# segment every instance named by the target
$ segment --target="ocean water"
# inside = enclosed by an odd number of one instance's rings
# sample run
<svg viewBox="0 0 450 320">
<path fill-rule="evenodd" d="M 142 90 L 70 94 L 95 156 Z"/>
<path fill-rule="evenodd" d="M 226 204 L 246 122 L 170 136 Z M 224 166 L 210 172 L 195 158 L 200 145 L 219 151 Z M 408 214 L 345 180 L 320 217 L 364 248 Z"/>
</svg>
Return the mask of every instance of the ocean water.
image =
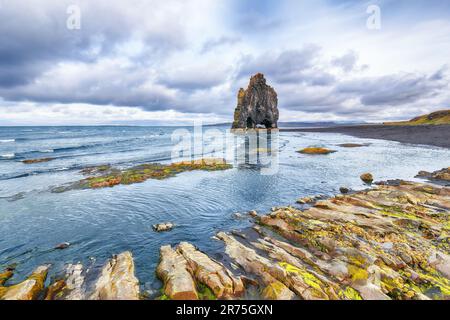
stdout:
<svg viewBox="0 0 450 320">
<path fill-rule="evenodd" d="M 315 194 L 334 195 L 342 185 L 358 190 L 365 187 L 358 177 L 365 172 L 372 172 L 378 180 L 399 178 L 413 180 L 419 170 L 433 171 L 450 165 L 450 150 L 435 147 L 400 144 L 396 142 L 356 138 L 332 133 L 278 133 L 278 169 L 273 175 L 262 174 L 262 167 L 257 165 L 235 165 L 232 170 L 216 172 L 188 172 L 163 181 L 149 180 L 144 183 L 97 190 L 75 190 L 64 193 L 51 193 L 50 188 L 84 178 L 79 171 L 86 166 L 109 164 L 120 167 L 127 167 L 142 163 L 157 162 L 168 163 L 172 161 L 172 151 L 175 144 L 171 137 L 176 128 L 166 127 L 0 127 L 0 269 L 11 264 L 17 264 L 17 272 L 12 281 L 19 281 L 42 263 L 52 263 L 49 281 L 63 270 L 65 264 L 81 262 L 92 271 L 91 281 L 101 267 L 112 254 L 130 250 L 135 258 L 136 272 L 143 289 L 154 293 L 160 284 L 155 278 L 154 272 L 158 262 L 160 246 L 168 244 L 175 245 L 181 241 L 188 241 L 220 260 L 222 244 L 210 238 L 217 232 L 243 229 L 252 225 L 249 219 L 236 219 L 233 214 L 256 210 L 262 213 L 269 212 L 272 206 L 294 205 L 298 198 Z M 313 156 L 301 155 L 295 151 L 311 145 L 326 146 L 338 152 L 325 156 Z M 168 221 L 174 222 L 177 228 L 167 233 L 154 233 L 151 225 Z M 54 161 L 28 165 L 23 164 L 21 160 L 52 157 Z M 336 145 L 350 143 L 370 143 L 364 148 L 346 149 Z M 67 250 L 54 250 L 55 245 L 69 241 L 71 245 Z M 225 133 L 225 126 L 203 128 Z M 221 151 L 221 143 L 216 143 L 215 151 Z M 184 128 L 194 136 L 193 128 Z"/>
</svg>

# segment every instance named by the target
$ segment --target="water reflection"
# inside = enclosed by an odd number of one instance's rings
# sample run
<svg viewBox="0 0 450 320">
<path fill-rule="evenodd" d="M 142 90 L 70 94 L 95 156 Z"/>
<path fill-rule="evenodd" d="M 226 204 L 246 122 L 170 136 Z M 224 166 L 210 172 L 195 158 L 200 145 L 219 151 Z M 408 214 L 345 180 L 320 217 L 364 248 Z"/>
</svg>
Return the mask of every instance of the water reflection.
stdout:
<svg viewBox="0 0 450 320">
<path fill-rule="evenodd" d="M 260 129 L 258 130 L 249 130 L 236 132 L 232 132 L 237 138 L 234 161 L 236 167 L 240 169 L 249 169 L 258 170 L 263 175 L 273 175 L 278 172 L 279 160 L 279 153 L 280 149 L 279 142 L 279 130 L 270 130 Z"/>
</svg>

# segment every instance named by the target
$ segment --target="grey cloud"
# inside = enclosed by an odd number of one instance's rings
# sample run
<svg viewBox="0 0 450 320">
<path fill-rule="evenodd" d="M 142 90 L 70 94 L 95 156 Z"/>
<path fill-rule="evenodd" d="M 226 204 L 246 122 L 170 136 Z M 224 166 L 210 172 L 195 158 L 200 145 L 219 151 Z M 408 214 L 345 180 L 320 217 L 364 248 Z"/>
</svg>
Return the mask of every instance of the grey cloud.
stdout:
<svg viewBox="0 0 450 320">
<path fill-rule="evenodd" d="M 436 73 L 430 76 L 425 75 L 407 74 L 395 75 L 373 78 L 366 78 L 344 82 L 337 86 L 336 92 L 359 96 L 361 103 L 367 106 L 375 105 L 382 106 L 396 106 L 417 101 L 417 100 L 433 96 L 448 85 L 448 81 L 443 81 L 443 73 L 438 76 Z"/>
<path fill-rule="evenodd" d="M 229 0 L 228 5 L 228 9 L 229 23 L 241 34 L 251 34 L 255 36 L 263 36 L 268 33 L 276 31 L 283 26 L 283 20 L 285 17 L 281 11 L 283 5 L 281 1 L 263 0 Z"/>
<path fill-rule="evenodd" d="M 201 53 L 206 53 L 211 51 L 217 48 L 228 45 L 233 45 L 241 41 L 242 40 L 238 37 L 234 37 L 222 36 L 222 37 L 210 40 L 205 42 L 201 50 Z"/>
<path fill-rule="evenodd" d="M 225 82 L 231 72 L 231 68 L 228 68 L 220 66 L 215 66 L 206 65 L 202 66 L 191 66 L 181 70 L 177 69 L 161 74 L 158 82 L 170 88 L 184 91 L 201 90 L 209 89 Z"/>
<path fill-rule="evenodd" d="M 244 57 L 240 63 L 241 67 L 238 73 L 238 78 L 245 78 L 258 72 L 264 73 L 269 78 L 280 84 L 299 83 L 306 83 L 315 86 L 323 86 L 332 84 L 335 80 L 333 75 L 317 67 L 321 49 L 315 45 L 308 45 L 300 50 L 288 50 L 276 55 L 270 54 L 265 54 L 255 58 L 251 56 Z"/>
<path fill-rule="evenodd" d="M 342 56 L 337 58 L 332 59 L 332 64 L 340 68 L 346 72 L 349 72 L 353 70 L 356 66 L 358 59 L 358 58 L 357 54 L 353 51 L 349 51 L 349 52 Z"/>
<path fill-rule="evenodd" d="M 324 112 L 333 111 L 346 100 L 346 96 L 333 94 L 332 88 L 326 88 L 311 90 L 311 88 L 307 86 L 298 86 L 279 87 L 279 94 L 280 106 L 287 109 L 308 112 Z"/>
<path fill-rule="evenodd" d="M 171 50 L 177 50 L 184 47 L 186 43 L 182 25 L 174 21 L 169 25 L 160 26 L 163 22 L 155 22 L 149 26 L 142 22 L 146 16 L 145 9 L 133 11 L 132 15 L 123 14 L 124 8 L 132 4 L 122 2 L 100 1 L 78 1 L 81 11 L 81 30 L 69 30 L 66 26 L 68 15 L 66 9 L 74 1 L 66 0 L 55 1 L 47 0 L 39 0 L 31 5 L 28 1 L 16 0 L 2 3 L 0 14 L 0 86 L 10 87 L 29 83 L 53 65 L 62 61 L 77 61 L 90 62 L 95 61 L 99 58 L 114 54 L 118 47 L 135 36 L 140 38 L 145 45 L 147 56 L 141 57 L 148 60 L 156 54 L 167 56 Z M 139 6 L 145 6 L 149 13 L 154 11 L 150 3 L 134 3 Z"/>
</svg>

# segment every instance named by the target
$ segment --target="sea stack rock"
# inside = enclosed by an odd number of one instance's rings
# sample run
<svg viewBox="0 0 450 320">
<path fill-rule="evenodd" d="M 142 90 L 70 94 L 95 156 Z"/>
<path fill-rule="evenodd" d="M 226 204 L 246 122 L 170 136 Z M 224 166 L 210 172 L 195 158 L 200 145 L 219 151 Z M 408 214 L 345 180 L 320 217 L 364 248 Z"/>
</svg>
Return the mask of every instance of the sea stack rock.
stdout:
<svg viewBox="0 0 450 320">
<path fill-rule="evenodd" d="M 263 74 L 259 73 L 251 77 L 248 88 L 245 90 L 241 88 L 238 94 L 238 104 L 235 111 L 234 122 L 232 128 L 235 129 L 252 129 L 259 128 L 274 129 L 278 127 L 277 123 L 279 118 L 278 103 L 277 94 L 273 88 L 266 84 L 266 80 Z"/>
</svg>

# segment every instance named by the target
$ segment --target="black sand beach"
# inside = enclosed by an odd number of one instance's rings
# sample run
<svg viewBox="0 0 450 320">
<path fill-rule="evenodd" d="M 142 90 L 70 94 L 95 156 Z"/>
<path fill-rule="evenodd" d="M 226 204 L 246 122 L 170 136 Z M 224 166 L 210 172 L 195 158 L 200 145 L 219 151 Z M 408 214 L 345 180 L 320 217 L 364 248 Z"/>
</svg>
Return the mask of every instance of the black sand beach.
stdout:
<svg viewBox="0 0 450 320">
<path fill-rule="evenodd" d="M 288 128 L 279 130 L 283 132 L 323 132 L 340 133 L 362 138 L 379 139 L 396 141 L 404 143 L 427 145 L 435 146 L 439 147 L 450 148 L 450 125 L 437 125 L 415 126 L 399 126 L 377 125 L 361 125 L 357 126 L 348 126 L 321 128 L 302 128 L 294 129 Z"/>
</svg>

